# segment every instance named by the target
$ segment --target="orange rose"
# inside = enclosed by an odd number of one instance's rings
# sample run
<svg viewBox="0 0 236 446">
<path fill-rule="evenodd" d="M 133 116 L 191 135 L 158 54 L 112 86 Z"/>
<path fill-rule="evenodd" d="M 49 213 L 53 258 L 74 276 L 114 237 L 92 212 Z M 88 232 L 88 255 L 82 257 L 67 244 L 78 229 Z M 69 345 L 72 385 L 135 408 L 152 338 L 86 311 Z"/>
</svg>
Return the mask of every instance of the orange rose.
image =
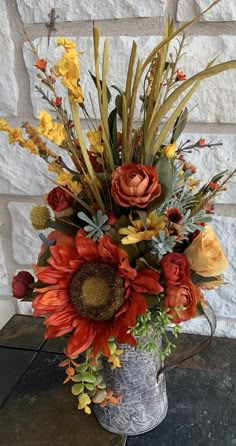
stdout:
<svg viewBox="0 0 236 446">
<path fill-rule="evenodd" d="M 167 254 L 163 256 L 161 260 L 161 264 L 162 272 L 165 283 L 167 287 L 176 287 L 182 284 L 187 282 L 190 276 L 190 271 L 188 263 L 186 257 L 180 253 L 176 253 L 172 252 Z"/>
<path fill-rule="evenodd" d="M 178 324 L 181 322 L 186 321 L 194 317 L 196 313 L 196 308 L 201 296 L 199 288 L 190 281 L 179 287 L 173 288 L 165 288 L 165 297 L 163 303 L 165 307 L 169 308 L 169 312 L 172 316 L 171 322 Z"/>
<path fill-rule="evenodd" d="M 204 277 L 209 277 L 221 274 L 225 270 L 227 266 L 227 260 L 222 249 L 221 245 L 213 228 L 207 225 L 204 232 L 200 232 L 198 236 L 195 238 L 189 246 L 184 252 L 189 264 L 190 268 L 194 271 L 200 275 Z"/>
<path fill-rule="evenodd" d="M 120 206 L 126 207 L 135 206 L 141 208 L 145 208 L 149 203 L 160 195 L 161 191 L 161 186 L 158 182 L 158 175 L 156 169 L 150 166 L 132 163 L 126 163 L 116 169 L 111 177 L 112 185 L 111 192 L 114 199 Z"/>
</svg>

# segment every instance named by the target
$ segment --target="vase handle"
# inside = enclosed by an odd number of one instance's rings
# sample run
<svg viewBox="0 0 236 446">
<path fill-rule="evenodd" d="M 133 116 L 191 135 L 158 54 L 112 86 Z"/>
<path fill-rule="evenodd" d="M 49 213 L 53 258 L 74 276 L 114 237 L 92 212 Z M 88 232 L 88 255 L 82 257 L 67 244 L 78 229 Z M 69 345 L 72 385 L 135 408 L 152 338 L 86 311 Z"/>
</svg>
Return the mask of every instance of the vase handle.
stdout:
<svg viewBox="0 0 236 446">
<path fill-rule="evenodd" d="M 176 367 L 183 362 L 191 358 L 202 351 L 207 347 L 209 346 L 212 340 L 216 327 L 216 317 L 213 309 L 209 303 L 208 301 L 207 303 L 207 307 L 205 308 L 201 308 L 203 309 L 204 315 L 208 322 L 210 327 L 211 332 L 209 337 L 195 346 L 191 348 L 186 352 L 184 352 L 180 354 L 176 357 L 174 362 L 169 364 L 169 365 L 162 367 L 159 371 L 157 375 L 157 380 L 161 374 L 169 371 Z"/>
</svg>

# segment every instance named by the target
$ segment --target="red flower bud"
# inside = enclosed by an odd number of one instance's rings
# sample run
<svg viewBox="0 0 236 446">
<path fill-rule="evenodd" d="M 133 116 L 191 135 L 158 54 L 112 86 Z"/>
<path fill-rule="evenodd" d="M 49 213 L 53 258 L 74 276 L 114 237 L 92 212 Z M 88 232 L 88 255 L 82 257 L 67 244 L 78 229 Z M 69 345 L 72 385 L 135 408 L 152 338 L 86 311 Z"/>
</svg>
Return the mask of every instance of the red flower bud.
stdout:
<svg viewBox="0 0 236 446">
<path fill-rule="evenodd" d="M 50 207 L 56 212 L 61 212 L 65 210 L 70 206 L 72 199 L 71 195 L 68 193 L 63 189 L 59 187 L 55 187 L 48 195 L 47 197 L 47 201 Z"/>
<path fill-rule="evenodd" d="M 20 299 L 26 295 L 32 290 L 29 287 L 30 284 L 34 283 L 34 277 L 29 272 L 25 271 L 21 271 L 13 278 L 12 283 L 12 288 L 13 296 Z"/>
</svg>

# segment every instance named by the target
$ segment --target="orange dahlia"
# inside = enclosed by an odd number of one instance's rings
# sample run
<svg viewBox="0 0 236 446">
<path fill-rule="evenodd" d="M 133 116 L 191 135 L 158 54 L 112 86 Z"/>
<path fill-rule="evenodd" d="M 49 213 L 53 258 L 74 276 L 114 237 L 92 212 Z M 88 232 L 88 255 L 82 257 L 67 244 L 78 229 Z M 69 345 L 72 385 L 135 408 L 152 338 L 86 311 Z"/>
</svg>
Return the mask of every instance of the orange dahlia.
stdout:
<svg viewBox="0 0 236 446">
<path fill-rule="evenodd" d="M 135 325 L 137 315 L 146 312 L 146 300 L 142 293 L 160 293 L 163 289 L 158 282 L 160 274 L 150 269 L 143 269 L 138 271 L 130 266 L 127 252 L 115 244 L 109 236 L 105 235 L 96 242 L 86 237 L 82 231 L 78 231 L 74 240 L 74 246 L 64 245 L 55 245 L 50 247 L 51 256 L 47 261 L 47 266 L 34 266 L 35 273 L 38 279 L 46 285 L 35 290 L 39 293 L 33 302 L 34 316 L 46 316 L 45 322 L 46 327 L 45 338 L 57 337 L 67 333 L 71 333 L 66 349 L 67 356 L 74 356 L 90 348 L 96 353 L 101 349 L 104 355 L 109 356 L 110 352 L 107 343 L 108 337 L 113 336 L 121 343 L 129 343 L 135 347 L 136 342 L 129 329 Z"/>
</svg>

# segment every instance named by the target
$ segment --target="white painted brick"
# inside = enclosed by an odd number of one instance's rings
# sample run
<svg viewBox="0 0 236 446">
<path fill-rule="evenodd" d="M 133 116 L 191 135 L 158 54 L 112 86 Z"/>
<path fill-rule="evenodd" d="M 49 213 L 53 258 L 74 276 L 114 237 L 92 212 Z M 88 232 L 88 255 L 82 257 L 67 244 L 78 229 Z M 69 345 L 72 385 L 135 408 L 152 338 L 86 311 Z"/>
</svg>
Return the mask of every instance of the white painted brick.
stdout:
<svg viewBox="0 0 236 446">
<path fill-rule="evenodd" d="M 2 241 L 2 237 L 0 234 L 0 295 L 6 295 L 11 294 L 11 291 L 8 282 L 7 268 L 6 268 L 4 255 L 3 250 Z"/>
<path fill-rule="evenodd" d="M 236 5 L 234 1 L 230 0 L 222 0 L 219 4 L 214 6 L 214 7 L 201 17 L 200 21 L 208 22 L 209 21 L 221 22 L 224 21 L 236 21 Z M 177 9 L 177 21 L 183 22 L 188 21 L 197 15 L 203 12 L 210 4 L 208 0 L 178 0 Z"/>
<path fill-rule="evenodd" d="M 0 41 L 1 63 L 0 88 L 0 116 L 4 117 L 13 115 L 16 116 L 17 114 L 17 108 L 19 93 L 15 75 L 15 51 L 13 42 L 11 38 L 10 29 L 7 15 L 6 2 L 5 0 L 0 0 Z"/>
<path fill-rule="evenodd" d="M 0 300 L 0 329 L 8 322 L 15 313 L 15 309 L 14 305 L 11 301 L 7 300 Z"/>
<path fill-rule="evenodd" d="M 23 264 L 27 264 L 36 263 L 39 251 L 42 243 L 39 237 L 39 231 L 37 231 L 33 228 L 29 219 L 30 211 L 34 205 L 33 203 L 19 202 L 10 202 L 8 205 L 12 220 L 12 231 L 13 253 L 15 261 L 20 265 Z"/>
<path fill-rule="evenodd" d="M 27 315 L 27 316 L 31 316 L 33 315 L 33 311 L 32 304 L 31 302 L 24 302 L 20 300 L 17 299 L 16 306 L 16 314 Z"/>
<path fill-rule="evenodd" d="M 205 138 L 207 143 L 221 143 L 224 145 L 209 149 L 207 148 L 199 148 L 198 151 L 194 150 L 189 154 L 184 155 L 186 159 L 197 167 L 197 172 L 194 178 L 199 178 L 201 181 L 201 185 L 208 182 L 215 174 L 225 170 L 232 170 L 236 165 L 236 135 L 216 134 L 205 134 L 200 133 L 198 134 L 183 134 L 178 142 L 190 140 L 190 144 L 197 142 L 201 138 Z M 236 178 L 234 177 L 230 182 L 228 186 L 228 190 L 217 197 L 216 203 L 225 203 L 236 204 Z"/>
<path fill-rule="evenodd" d="M 139 0 L 138 2 L 135 0 L 99 0 L 82 1 L 74 0 L 38 0 L 36 4 L 34 0 L 17 0 L 18 8 L 23 22 L 28 23 L 44 23 L 48 22 L 48 14 L 52 8 L 55 8 L 58 16 L 57 21 L 70 21 L 93 20 L 116 18 L 145 17 L 162 16 L 166 10 L 167 0 Z"/>
<path fill-rule="evenodd" d="M 13 145 L 8 144 L 6 132 L 0 132 L 0 190 L 2 194 L 15 194 L 20 195 L 24 194 L 31 195 L 42 195 L 53 188 L 53 183 L 45 178 L 42 173 L 49 176 L 51 175 L 47 170 L 47 164 L 38 156 L 32 155 L 17 144 Z"/>
<path fill-rule="evenodd" d="M 188 106 L 191 111 L 189 115 L 189 122 L 203 123 L 210 122 L 236 123 L 236 79 L 235 70 L 231 70 L 204 81 L 190 101 Z M 197 72 L 202 70 L 206 67 L 207 63 L 219 54 L 219 62 L 236 59 L 236 36 L 189 36 L 186 49 L 188 56 L 183 56 L 181 67 L 189 78 Z M 124 90 L 129 56 L 133 38 L 121 36 L 119 37 L 109 37 L 110 51 L 110 55 L 108 79 L 108 85 L 116 84 L 121 90 Z M 89 98 L 89 92 L 94 92 L 94 98 L 96 98 L 96 93 L 94 85 L 88 74 L 88 70 L 94 72 L 93 53 L 93 45 L 91 37 L 77 37 L 78 49 L 85 51 L 81 58 L 81 83 L 86 100 L 85 105 L 90 115 L 93 116 L 92 109 Z M 36 79 L 36 69 L 34 66 L 34 59 L 26 44 L 23 49 L 26 66 L 29 74 L 31 87 L 31 97 L 34 109 L 35 116 L 38 117 L 39 111 L 45 108 L 45 101 L 40 100 L 40 95 L 35 91 Z M 62 48 L 56 48 L 53 38 L 49 50 L 47 50 L 47 38 L 35 39 L 34 43 L 38 49 L 41 58 L 46 58 L 52 65 L 61 56 Z M 160 37 L 152 36 L 140 36 L 135 38 L 138 45 L 138 54 L 140 58 L 144 59 L 160 40 Z M 141 102 L 136 107 L 135 119 L 139 119 Z M 59 95 L 63 95 L 63 90 L 59 85 L 58 92 Z M 113 89 L 111 89 L 114 96 L 116 96 Z M 101 37 L 101 46 L 104 41 Z M 113 101 L 111 108 L 115 105 Z M 140 95 L 143 89 L 140 89 Z"/>
<path fill-rule="evenodd" d="M 223 318 L 217 317 L 217 325 L 216 329 L 215 336 L 221 337 L 232 338 L 236 338 L 236 319 L 227 318 Z M 188 333 L 192 333 L 204 335 L 210 335 L 210 330 L 209 325 L 206 320 L 205 317 L 201 316 L 194 319 L 183 324 L 183 332 Z"/>
</svg>

